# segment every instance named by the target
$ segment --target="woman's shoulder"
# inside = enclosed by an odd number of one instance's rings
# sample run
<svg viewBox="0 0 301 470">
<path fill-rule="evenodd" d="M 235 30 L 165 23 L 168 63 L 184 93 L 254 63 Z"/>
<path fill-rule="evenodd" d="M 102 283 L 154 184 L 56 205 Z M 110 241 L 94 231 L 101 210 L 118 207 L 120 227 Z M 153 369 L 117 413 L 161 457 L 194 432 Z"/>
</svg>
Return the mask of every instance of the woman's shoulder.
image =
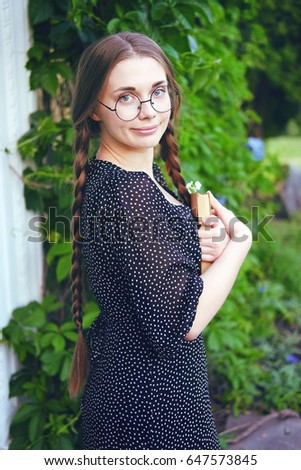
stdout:
<svg viewBox="0 0 301 470">
<path fill-rule="evenodd" d="M 101 206 L 105 206 L 113 203 L 114 188 L 115 180 L 114 175 L 115 171 L 111 166 L 106 164 L 107 162 L 98 160 L 94 156 L 88 160 L 86 171 L 86 179 L 83 191 L 82 210 L 83 214 L 86 213 L 94 212 Z"/>
<path fill-rule="evenodd" d="M 159 165 L 155 162 L 153 162 L 153 169 L 154 175 L 156 179 L 159 183 L 159 184 L 163 186 L 167 186 L 167 184 L 163 173 Z"/>
<path fill-rule="evenodd" d="M 95 156 L 89 159 L 85 192 L 85 201 L 84 205 L 99 207 L 100 206 L 111 206 L 111 209 L 116 206 L 127 212 L 134 213 L 142 213 L 157 210 L 162 203 L 162 199 L 158 195 L 159 189 L 149 174 L 144 171 L 129 171 L 124 169 L 112 162 L 105 160 L 98 160 Z M 153 161 L 153 174 L 154 178 L 161 186 L 166 188 L 167 184 L 162 171 L 157 163 Z"/>
<path fill-rule="evenodd" d="M 129 189 L 133 186 L 138 188 L 150 186 L 151 187 L 150 183 L 151 177 L 144 171 L 128 171 L 109 161 L 96 159 L 94 155 L 89 161 L 87 175 L 87 185 L 92 191 L 94 187 L 103 187 L 109 185 L 114 192 L 119 192 L 123 189 Z M 163 186 L 166 186 L 166 182 L 162 170 L 156 162 L 153 162 L 153 175 L 157 182 Z"/>
</svg>

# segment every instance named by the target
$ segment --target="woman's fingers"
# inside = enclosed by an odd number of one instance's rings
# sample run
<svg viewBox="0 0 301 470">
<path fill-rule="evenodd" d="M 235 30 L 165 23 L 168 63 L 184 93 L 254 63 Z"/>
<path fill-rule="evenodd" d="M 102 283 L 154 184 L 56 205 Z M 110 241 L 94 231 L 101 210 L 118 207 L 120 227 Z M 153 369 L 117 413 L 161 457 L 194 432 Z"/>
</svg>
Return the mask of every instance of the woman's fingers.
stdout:
<svg viewBox="0 0 301 470">
<path fill-rule="evenodd" d="M 213 209 L 211 212 L 211 216 L 207 217 L 202 220 L 202 224 L 198 232 L 203 261 L 214 262 L 221 254 L 227 245 L 230 239 L 226 229 L 225 225 L 221 219 L 217 215 L 217 210 Z"/>
<path fill-rule="evenodd" d="M 213 215 L 212 215 L 208 217 L 207 217 L 202 220 L 202 224 L 200 228 L 198 230 L 199 237 L 204 238 L 210 238 L 219 236 L 221 233 L 221 231 L 225 231 L 225 227 L 222 221 L 217 216 Z"/>
<path fill-rule="evenodd" d="M 230 210 L 225 208 L 213 195 L 209 190 L 209 194 L 210 200 L 211 205 L 216 212 L 217 216 L 221 219 L 228 233 L 230 232 L 230 229 L 233 224 L 237 218 L 235 217 L 234 213 Z"/>
<path fill-rule="evenodd" d="M 215 255 L 207 254 L 202 251 L 201 260 L 205 262 L 209 262 L 211 263 L 215 261 L 216 257 Z"/>
<path fill-rule="evenodd" d="M 198 231 L 198 234 L 199 238 L 205 242 L 206 240 L 219 241 L 225 236 L 226 232 L 226 230 L 223 224 L 219 224 L 217 227 L 213 228 L 208 228 L 202 229 L 201 227 Z"/>
<path fill-rule="evenodd" d="M 201 226 L 204 227 L 215 227 L 219 224 L 220 220 L 217 216 L 212 214 L 212 215 L 205 217 L 201 219 Z"/>
<path fill-rule="evenodd" d="M 215 211 L 217 216 L 221 218 L 222 220 L 225 218 L 228 220 L 231 215 L 233 216 L 234 215 L 233 212 L 224 207 L 214 196 L 209 190 L 208 194 L 209 193 L 210 202 L 212 207 Z"/>
<path fill-rule="evenodd" d="M 223 223 L 225 227 L 226 231 L 230 238 L 234 240 L 234 239 L 238 241 L 249 237 L 251 237 L 251 232 L 249 228 L 239 220 L 231 210 L 225 208 L 214 196 L 210 191 L 208 191 L 210 200 L 210 203 L 212 207 L 216 212 L 217 217 L 219 217 Z"/>
</svg>

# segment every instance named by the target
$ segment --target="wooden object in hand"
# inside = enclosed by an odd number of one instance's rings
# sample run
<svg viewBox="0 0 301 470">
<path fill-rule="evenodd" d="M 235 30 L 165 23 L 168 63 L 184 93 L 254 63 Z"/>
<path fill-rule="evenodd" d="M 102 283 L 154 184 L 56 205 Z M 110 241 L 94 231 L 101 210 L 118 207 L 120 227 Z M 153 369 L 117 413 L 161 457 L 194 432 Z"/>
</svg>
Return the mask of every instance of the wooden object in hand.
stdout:
<svg viewBox="0 0 301 470">
<path fill-rule="evenodd" d="M 203 194 L 197 193 L 193 193 L 189 196 L 191 196 L 191 209 L 193 214 L 197 219 L 199 224 L 204 227 L 203 220 L 210 216 L 211 214 L 210 198 L 208 193 Z M 201 274 L 212 264 L 210 262 L 201 261 Z"/>
</svg>

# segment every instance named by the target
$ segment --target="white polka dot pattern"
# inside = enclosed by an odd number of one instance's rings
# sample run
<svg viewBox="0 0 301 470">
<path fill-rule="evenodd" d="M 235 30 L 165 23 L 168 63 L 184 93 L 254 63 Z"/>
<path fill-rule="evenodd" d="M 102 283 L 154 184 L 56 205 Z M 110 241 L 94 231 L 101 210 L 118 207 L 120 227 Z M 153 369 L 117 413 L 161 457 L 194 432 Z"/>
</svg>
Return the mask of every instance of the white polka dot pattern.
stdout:
<svg viewBox="0 0 301 470">
<path fill-rule="evenodd" d="M 110 162 L 98 160 L 93 156 L 89 165 L 81 213 L 81 233 L 84 239 L 83 252 L 85 266 L 90 287 L 100 308 L 100 314 L 94 321 L 87 335 L 91 367 L 87 383 L 81 400 L 83 443 L 83 449 L 165 449 L 220 449 L 212 413 L 209 392 L 206 357 L 202 335 L 190 342 L 183 338 L 191 327 L 195 317 L 198 300 L 203 290 L 203 282 L 199 270 L 201 254 L 197 234 L 197 225 L 188 206 L 170 203 L 148 174 L 142 171 L 127 171 Z M 154 176 L 158 184 L 176 198 L 175 193 L 169 189 L 158 165 L 153 163 Z"/>
</svg>

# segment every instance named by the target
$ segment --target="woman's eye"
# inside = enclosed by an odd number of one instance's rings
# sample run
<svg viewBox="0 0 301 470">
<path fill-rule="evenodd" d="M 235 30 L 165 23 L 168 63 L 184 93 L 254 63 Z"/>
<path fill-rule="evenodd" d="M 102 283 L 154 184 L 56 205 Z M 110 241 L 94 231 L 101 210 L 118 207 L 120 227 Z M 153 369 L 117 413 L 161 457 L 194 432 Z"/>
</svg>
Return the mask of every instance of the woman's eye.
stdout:
<svg viewBox="0 0 301 470">
<path fill-rule="evenodd" d="M 153 93 L 153 96 L 158 97 L 164 96 L 167 92 L 167 89 L 162 87 L 158 87 L 160 88 L 155 89 Z"/>
<path fill-rule="evenodd" d="M 118 101 L 119 101 L 123 103 L 129 103 L 133 101 L 134 97 L 130 94 L 125 94 L 120 97 Z"/>
</svg>

